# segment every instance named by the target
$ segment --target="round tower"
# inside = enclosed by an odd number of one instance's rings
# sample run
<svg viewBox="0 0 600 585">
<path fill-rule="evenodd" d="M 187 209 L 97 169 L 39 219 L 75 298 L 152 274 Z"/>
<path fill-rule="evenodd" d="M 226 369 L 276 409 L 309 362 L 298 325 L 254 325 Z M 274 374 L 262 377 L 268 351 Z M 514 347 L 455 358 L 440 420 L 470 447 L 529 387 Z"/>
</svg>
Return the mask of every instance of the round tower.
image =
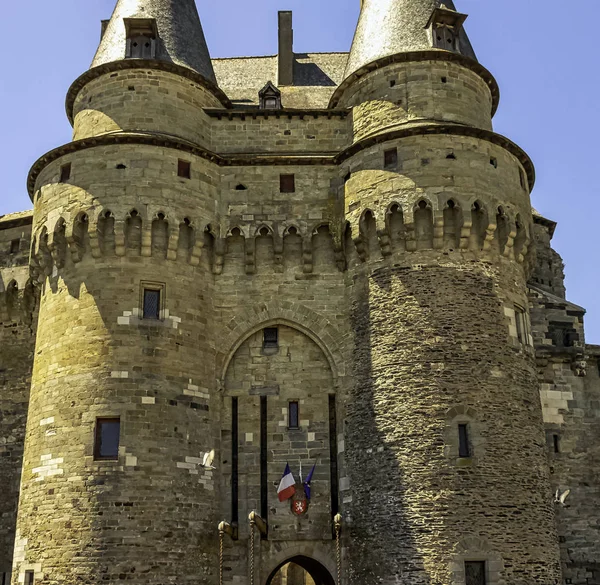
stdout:
<svg viewBox="0 0 600 585">
<path fill-rule="evenodd" d="M 74 141 L 45 155 L 33 167 L 28 184 L 35 203 L 32 266 L 42 289 L 18 520 L 14 583 L 28 582 L 28 573 L 41 583 L 100 583 L 181 584 L 214 581 L 218 490 L 210 461 L 219 437 L 213 422 L 219 417 L 215 391 L 212 309 L 213 228 L 218 222 L 217 195 L 219 174 L 203 150 L 208 144 L 204 107 L 229 105 L 222 91 L 217 87 L 194 0 L 119 0 L 111 21 L 104 27 L 102 41 L 92 68 L 74 83 L 67 98 L 68 114 L 74 124 Z"/>
<path fill-rule="evenodd" d="M 344 198 L 352 325 L 355 333 L 354 384 L 346 403 L 345 458 L 348 471 L 344 513 L 350 531 L 346 545 L 349 583 L 410 583 L 414 585 L 461 585 L 474 583 L 523 585 L 560 583 L 560 564 L 526 294 L 532 232 L 532 216 L 529 193 L 534 181 L 534 167 L 526 154 L 509 140 L 493 132 L 491 120 L 498 103 L 498 87 L 491 74 L 478 63 L 463 27 L 466 16 L 457 12 L 451 2 L 434 0 L 364 0 L 344 82 L 335 92 L 330 106 L 353 108 L 354 143 L 342 157 L 341 176 L 345 176 Z"/>
</svg>

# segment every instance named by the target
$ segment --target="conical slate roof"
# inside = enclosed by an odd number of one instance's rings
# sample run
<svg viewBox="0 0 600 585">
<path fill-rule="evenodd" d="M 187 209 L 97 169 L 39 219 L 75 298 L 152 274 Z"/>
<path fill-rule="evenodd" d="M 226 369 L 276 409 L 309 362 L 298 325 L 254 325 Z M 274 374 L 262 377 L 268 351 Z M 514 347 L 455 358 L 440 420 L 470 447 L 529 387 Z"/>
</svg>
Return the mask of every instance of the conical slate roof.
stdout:
<svg viewBox="0 0 600 585">
<path fill-rule="evenodd" d="M 453 0 L 362 0 L 362 7 L 345 74 L 346 78 L 362 67 L 379 59 L 397 54 L 423 50 L 433 50 L 426 28 L 434 9 L 444 6 L 455 11 Z M 472 47 L 463 29 L 460 36 L 460 48 L 463 55 L 476 59 Z"/>
<path fill-rule="evenodd" d="M 126 55 L 126 28 L 124 18 L 155 19 L 158 36 L 158 41 L 155 59 L 177 64 L 193 70 L 212 82 L 216 83 L 210 56 L 197 10 L 195 0 L 118 0 L 116 7 L 103 35 L 100 45 L 93 61 L 92 67 L 116 61 L 124 60 Z"/>
</svg>

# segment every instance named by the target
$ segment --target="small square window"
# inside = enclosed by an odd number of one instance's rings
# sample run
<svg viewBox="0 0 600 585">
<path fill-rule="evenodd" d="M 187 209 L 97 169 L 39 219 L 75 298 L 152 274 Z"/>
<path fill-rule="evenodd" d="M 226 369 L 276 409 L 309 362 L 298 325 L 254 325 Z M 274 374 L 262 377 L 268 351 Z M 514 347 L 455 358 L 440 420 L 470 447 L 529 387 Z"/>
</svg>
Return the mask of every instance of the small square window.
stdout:
<svg viewBox="0 0 600 585">
<path fill-rule="evenodd" d="M 96 422 L 94 452 L 94 460 L 118 460 L 118 453 L 120 437 L 120 418 L 98 418 Z"/>
<path fill-rule="evenodd" d="M 71 163 L 66 163 L 60 167 L 60 177 L 59 182 L 63 183 L 69 180 L 71 176 L 71 167 L 72 167 Z"/>
<path fill-rule="evenodd" d="M 384 151 L 384 169 L 396 169 L 398 162 L 398 153 L 396 148 Z"/>
<path fill-rule="evenodd" d="M 466 585 L 487 585 L 486 564 L 484 561 L 465 561 L 465 581 Z"/>
<path fill-rule="evenodd" d="M 34 585 L 35 578 L 34 575 L 34 571 L 33 571 L 27 570 L 29 571 L 25 571 L 25 575 L 24 584 L 27 585 Z"/>
<path fill-rule="evenodd" d="M 299 429 L 299 401 L 293 401 L 288 403 L 288 428 L 293 430 L 295 429 Z"/>
<path fill-rule="evenodd" d="M 191 162 L 179 159 L 178 162 L 178 176 L 182 178 L 191 179 Z"/>
<path fill-rule="evenodd" d="M 278 328 L 265 328 L 263 331 L 263 348 L 278 348 Z"/>
<path fill-rule="evenodd" d="M 467 424 L 458 424 L 459 442 L 459 458 L 467 458 L 471 457 L 471 451 L 469 437 L 469 430 Z"/>
<path fill-rule="evenodd" d="M 10 248 L 10 252 L 11 254 L 15 254 L 19 252 L 20 248 L 20 239 L 16 239 L 11 241 Z"/>
<path fill-rule="evenodd" d="M 281 174 L 280 177 L 280 193 L 295 193 L 295 175 L 291 174 Z"/>
<path fill-rule="evenodd" d="M 143 319 L 158 320 L 160 319 L 161 302 L 161 290 L 152 288 L 144 288 L 143 293 Z"/>
</svg>

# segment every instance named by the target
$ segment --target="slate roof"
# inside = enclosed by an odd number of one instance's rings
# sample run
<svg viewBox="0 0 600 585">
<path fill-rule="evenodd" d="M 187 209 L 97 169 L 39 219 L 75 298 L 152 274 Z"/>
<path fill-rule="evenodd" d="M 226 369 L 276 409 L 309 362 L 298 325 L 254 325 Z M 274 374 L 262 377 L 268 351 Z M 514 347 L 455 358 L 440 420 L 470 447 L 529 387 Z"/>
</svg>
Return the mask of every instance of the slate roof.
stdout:
<svg viewBox="0 0 600 585">
<path fill-rule="evenodd" d="M 119 0 L 105 31 L 92 65 L 94 67 L 107 63 L 125 59 L 126 47 L 126 30 L 123 18 L 152 18 L 156 20 L 159 38 L 156 59 L 177 64 L 196 71 L 211 82 L 215 82 L 215 77 L 206 41 L 194 0 Z"/>
<path fill-rule="evenodd" d="M 327 108 L 332 94 L 342 80 L 348 56 L 348 53 L 312 53 L 308 54 L 296 53 L 294 65 L 294 86 L 279 86 L 282 96 L 282 103 L 285 108 Z M 258 94 L 268 81 L 272 81 L 277 87 L 278 67 L 278 56 L 260 56 L 216 59 L 212 62 L 219 86 L 237 107 L 252 107 L 258 105 Z"/>
<path fill-rule="evenodd" d="M 450 9 L 456 9 L 452 0 L 363 0 L 363 4 L 345 73 L 346 78 L 364 66 L 385 57 L 402 53 L 424 50 L 433 50 L 425 28 L 435 8 L 439 8 L 443 4 Z M 477 59 L 463 27 L 460 38 L 460 47 L 462 55 Z"/>
</svg>

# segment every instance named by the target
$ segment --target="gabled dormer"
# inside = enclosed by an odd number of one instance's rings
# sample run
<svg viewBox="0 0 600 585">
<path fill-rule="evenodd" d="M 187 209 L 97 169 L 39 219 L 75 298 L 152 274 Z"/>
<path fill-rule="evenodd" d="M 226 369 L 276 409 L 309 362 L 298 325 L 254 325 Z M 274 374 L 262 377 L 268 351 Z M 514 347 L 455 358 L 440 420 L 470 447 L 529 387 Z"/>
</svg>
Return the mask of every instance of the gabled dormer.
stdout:
<svg viewBox="0 0 600 585">
<path fill-rule="evenodd" d="M 448 8 L 443 4 L 434 10 L 426 26 L 429 35 L 434 48 L 447 50 L 454 52 L 461 53 L 460 38 L 460 34 L 467 15 Z"/>
<path fill-rule="evenodd" d="M 128 59 L 154 59 L 157 55 L 158 32 L 156 20 L 152 18 L 125 18 L 123 19 L 126 30 L 126 53 L 125 57 Z"/>
<path fill-rule="evenodd" d="M 260 109 L 275 110 L 282 109 L 281 92 L 270 80 L 259 92 L 259 105 Z"/>
</svg>

